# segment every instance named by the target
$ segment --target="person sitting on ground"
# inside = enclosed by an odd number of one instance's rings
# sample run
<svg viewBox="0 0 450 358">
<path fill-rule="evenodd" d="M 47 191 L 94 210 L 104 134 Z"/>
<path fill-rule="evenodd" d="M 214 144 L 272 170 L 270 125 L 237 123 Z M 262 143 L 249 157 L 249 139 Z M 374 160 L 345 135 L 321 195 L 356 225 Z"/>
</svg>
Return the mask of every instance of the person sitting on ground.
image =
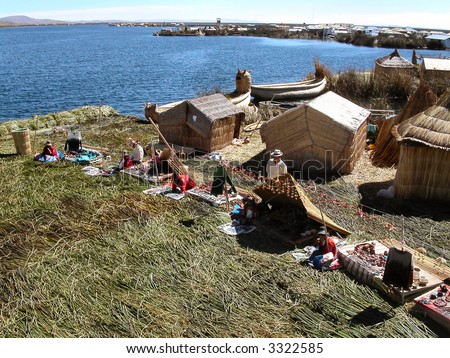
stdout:
<svg viewBox="0 0 450 358">
<path fill-rule="evenodd" d="M 318 237 L 316 243 L 316 249 L 312 253 L 308 260 L 311 266 L 317 269 L 320 269 L 335 260 L 337 255 L 337 250 L 336 243 L 326 230 L 322 230 L 318 232 Z"/>
<path fill-rule="evenodd" d="M 172 192 L 177 193 L 183 193 L 187 191 L 196 187 L 196 183 L 194 181 L 188 174 L 178 174 L 175 170 L 173 176 L 172 188 Z M 186 173 L 187 173 L 187 167 L 185 167 L 186 171 Z"/>
<path fill-rule="evenodd" d="M 287 173 L 287 167 L 286 165 L 281 158 L 283 154 L 280 149 L 275 149 L 270 155 L 271 157 L 267 163 L 266 166 L 266 174 L 269 179 L 275 179 L 279 176 Z"/>
<path fill-rule="evenodd" d="M 57 149 L 52 145 L 53 144 L 49 141 L 47 141 L 45 146 L 44 146 L 43 150 L 41 154 L 43 156 L 47 156 L 45 155 L 57 157 L 59 156 Z"/>
<path fill-rule="evenodd" d="M 82 145 L 81 136 L 80 132 L 70 132 L 67 138 L 64 148 L 65 152 L 73 153 L 75 154 L 81 151 L 82 149 Z"/>
<path fill-rule="evenodd" d="M 117 168 L 116 167 L 117 171 L 127 169 L 133 166 L 133 163 L 131 158 L 128 152 L 126 151 L 124 151 L 122 155 L 122 158 Z"/>
<path fill-rule="evenodd" d="M 258 208 L 256 203 L 253 197 L 250 196 L 243 198 L 242 203 L 243 204 L 235 203 L 233 209 L 230 213 L 230 216 L 234 224 L 241 225 L 252 225 L 255 219 L 258 215 Z"/>
<path fill-rule="evenodd" d="M 35 154 L 34 159 L 35 160 L 43 162 L 52 162 L 61 159 L 63 155 L 62 153 L 58 152 L 58 150 L 54 147 L 50 141 L 47 141 L 41 153 L 39 153 Z"/>
<path fill-rule="evenodd" d="M 142 161 L 144 156 L 144 152 L 143 148 L 139 143 L 138 141 L 132 140 L 131 140 L 130 144 L 133 149 L 133 151 L 131 155 L 131 159 L 134 164 L 140 164 Z"/>
</svg>

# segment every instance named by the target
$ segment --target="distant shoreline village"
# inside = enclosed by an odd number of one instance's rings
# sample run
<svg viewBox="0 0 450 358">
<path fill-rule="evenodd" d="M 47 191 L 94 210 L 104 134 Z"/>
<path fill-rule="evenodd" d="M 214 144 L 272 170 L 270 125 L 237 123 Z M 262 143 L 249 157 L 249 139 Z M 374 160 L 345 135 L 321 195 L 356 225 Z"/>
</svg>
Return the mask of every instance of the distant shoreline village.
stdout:
<svg viewBox="0 0 450 358">
<path fill-rule="evenodd" d="M 87 25 L 106 24 L 117 27 L 162 27 L 162 30 L 154 32 L 153 36 L 251 36 L 286 39 L 299 39 L 332 40 L 359 46 L 414 49 L 425 48 L 432 50 L 443 50 L 450 49 L 450 30 L 411 28 L 413 27 L 389 27 L 356 25 L 347 23 L 321 24 L 273 24 L 261 23 L 254 24 L 222 23 L 221 18 L 217 18 L 215 23 L 209 22 L 184 23 L 180 22 L 125 22 L 121 21 L 107 22 L 69 22 L 54 20 L 33 19 L 25 16 L 11 16 L 0 19 L 0 27 L 39 26 L 66 25 Z"/>
</svg>

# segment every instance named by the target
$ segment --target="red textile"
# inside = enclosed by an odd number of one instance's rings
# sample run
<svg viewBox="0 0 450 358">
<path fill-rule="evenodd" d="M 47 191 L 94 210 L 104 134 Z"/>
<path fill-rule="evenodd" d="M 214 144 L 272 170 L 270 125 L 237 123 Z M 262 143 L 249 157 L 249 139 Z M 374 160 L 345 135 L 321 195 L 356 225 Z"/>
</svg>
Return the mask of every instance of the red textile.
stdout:
<svg viewBox="0 0 450 358">
<path fill-rule="evenodd" d="M 318 248 L 321 253 L 321 254 L 325 254 L 331 252 L 333 253 L 333 257 L 335 258 L 337 254 L 337 249 L 336 245 L 334 241 L 331 237 L 327 237 L 326 241 L 322 246 L 320 242 L 319 244 L 319 248 Z"/>
<path fill-rule="evenodd" d="M 46 155 L 53 156 L 57 157 L 58 155 L 57 149 L 56 148 L 52 146 L 46 145 L 43 150 L 42 155 Z"/>
<path fill-rule="evenodd" d="M 132 160 L 131 157 L 126 155 L 125 157 L 124 155 L 124 169 L 126 169 L 132 167 L 134 165 Z"/>
<path fill-rule="evenodd" d="M 188 190 L 192 189 L 196 187 L 196 183 L 189 177 L 189 175 L 182 174 L 180 175 L 176 175 L 172 184 L 172 190 L 174 193 L 178 189 L 183 193 L 187 190 Z"/>
</svg>

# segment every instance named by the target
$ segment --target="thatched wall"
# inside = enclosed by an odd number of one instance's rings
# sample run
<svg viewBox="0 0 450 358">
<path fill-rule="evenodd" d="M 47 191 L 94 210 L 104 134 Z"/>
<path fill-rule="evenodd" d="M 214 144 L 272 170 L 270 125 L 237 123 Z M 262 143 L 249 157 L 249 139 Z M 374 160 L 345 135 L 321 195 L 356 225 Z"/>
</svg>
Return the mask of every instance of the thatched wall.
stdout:
<svg viewBox="0 0 450 358">
<path fill-rule="evenodd" d="M 394 182 L 396 197 L 402 199 L 411 199 L 415 198 L 428 199 L 450 200 L 450 151 L 430 147 L 421 145 L 402 145 L 400 151 L 399 163 Z"/>
<path fill-rule="evenodd" d="M 317 106 L 313 102 L 289 110 L 265 123 L 260 129 L 261 137 L 268 150 L 279 149 L 283 151 L 285 159 L 293 161 L 294 169 L 304 172 L 334 173 L 347 174 L 351 172 L 364 150 L 367 133 L 367 120 L 369 112 L 329 92 Z M 324 109 L 324 107 L 328 104 L 330 108 Z"/>
<path fill-rule="evenodd" d="M 368 119 L 358 128 L 353 137 L 349 136 L 349 141 L 347 145 L 344 149 L 342 153 L 340 158 L 347 161 L 345 163 L 339 171 L 339 173 L 344 174 L 348 174 L 352 172 L 356 165 L 356 164 L 363 153 L 365 149 L 366 145 L 367 134 L 368 128 Z"/>
<path fill-rule="evenodd" d="M 403 75 L 407 75 L 413 77 L 417 76 L 417 72 L 416 68 L 398 67 L 394 67 L 384 66 L 380 64 L 376 63 L 375 67 L 374 76 L 375 78 L 379 78 L 384 76 Z"/>
<path fill-rule="evenodd" d="M 165 111 L 160 113 L 158 122 L 164 125 L 174 126 L 185 125 L 186 121 L 187 103 L 185 102 L 181 102 L 175 106 Z"/>
<path fill-rule="evenodd" d="M 400 145 L 391 133 L 393 126 L 397 125 L 432 106 L 436 103 L 437 97 L 432 88 L 422 81 L 416 91 L 409 98 L 401 113 L 396 117 L 378 121 L 379 132 L 371 158 L 374 165 L 381 166 L 385 166 L 389 167 L 398 164 L 398 160 L 400 151 Z"/>
<path fill-rule="evenodd" d="M 159 124 L 159 129 L 169 143 L 171 143 L 183 146 L 193 147 L 201 151 L 210 152 L 221 149 L 231 144 L 234 137 L 234 133 L 236 122 L 236 117 L 230 117 L 214 123 L 211 129 L 210 135 L 207 139 L 200 135 L 193 129 L 186 125 L 166 125 L 162 123 Z"/>
<path fill-rule="evenodd" d="M 189 127 L 187 129 L 186 136 L 182 139 L 186 146 L 190 146 L 202 151 L 206 152 L 210 152 L 218 150 L 230 145 L 234 137 L 234 133 L 236 117 L 235 116 L 223 119 L 212 124 L 209 138 L 205 138 Z"/>
</svg>

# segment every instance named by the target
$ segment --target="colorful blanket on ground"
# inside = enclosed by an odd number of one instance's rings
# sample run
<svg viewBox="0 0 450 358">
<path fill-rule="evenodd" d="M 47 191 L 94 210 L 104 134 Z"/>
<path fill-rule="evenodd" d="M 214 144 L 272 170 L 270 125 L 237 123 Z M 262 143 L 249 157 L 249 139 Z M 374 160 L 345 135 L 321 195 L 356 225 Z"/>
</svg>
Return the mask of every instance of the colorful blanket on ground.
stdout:
<svg viewBox="0 0 450 358">
<path fill-rule="evenodd" d="M 63 153 L 60 151 L 58 151 L 58 156 L 54 156 L 39 154 L 39 153 L 34 156 L 34 160 L 41 162 L 48 163 L 55 162 L 65 157 Z"/>
<path fill-rule="evenodd" d="M 65 159 L 71 162 L 79 164 L 91 164 L 99 161 L 102 160 L 103 156 L 99 151 L 92 149 L 83 149 L 82 151 L 75 154 L 70 154 L 66 155 Z"/>
</svg>

